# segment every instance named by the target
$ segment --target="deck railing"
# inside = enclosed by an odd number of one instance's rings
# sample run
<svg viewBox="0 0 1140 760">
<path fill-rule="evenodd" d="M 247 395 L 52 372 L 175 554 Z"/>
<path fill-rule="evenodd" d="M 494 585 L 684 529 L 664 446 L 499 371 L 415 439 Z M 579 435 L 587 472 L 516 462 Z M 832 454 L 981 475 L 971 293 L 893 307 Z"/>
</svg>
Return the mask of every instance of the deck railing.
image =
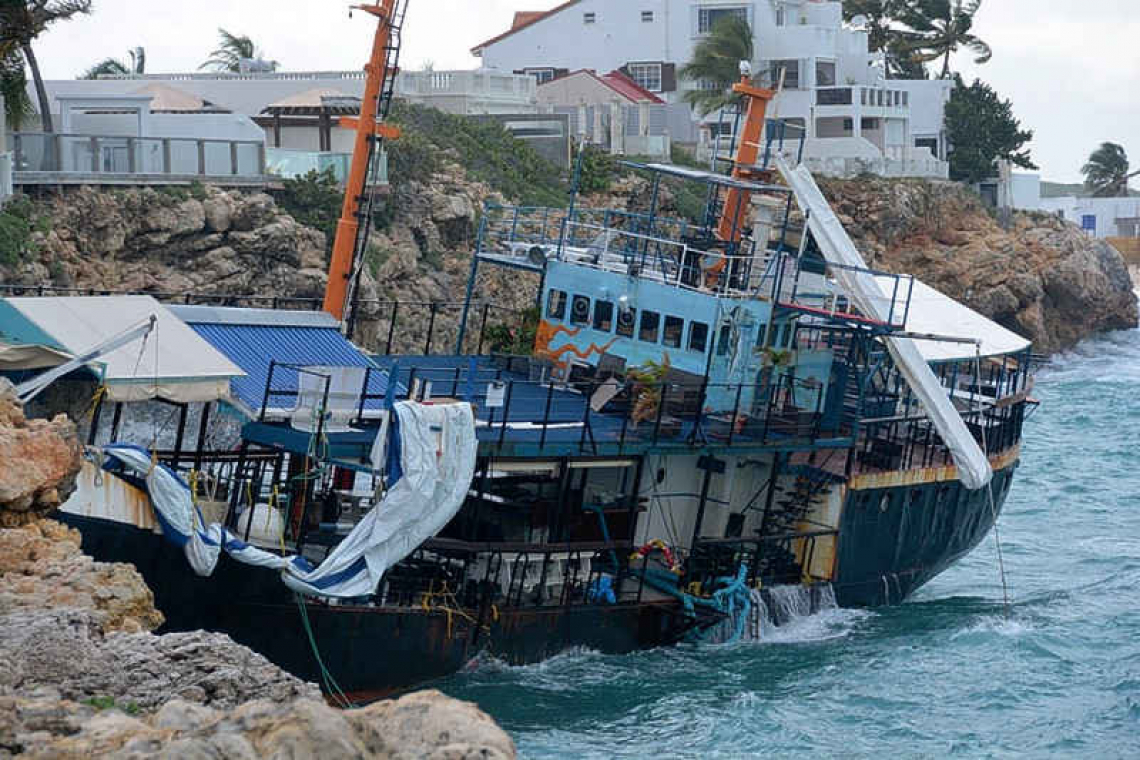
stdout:
<svg viewBox="0 0 1140 760">
<path fill-rule="evenodd" d="M 266 169 L 264 141 L 197 138 L 120 136 L 112 135 L 16 132 L 11 134 L 16 184 L 30 183 L 39 180 L 79 178 L 92 182 L 137 179 L 206 178 L 217 181 L 263 181 Z"/>
</svg>

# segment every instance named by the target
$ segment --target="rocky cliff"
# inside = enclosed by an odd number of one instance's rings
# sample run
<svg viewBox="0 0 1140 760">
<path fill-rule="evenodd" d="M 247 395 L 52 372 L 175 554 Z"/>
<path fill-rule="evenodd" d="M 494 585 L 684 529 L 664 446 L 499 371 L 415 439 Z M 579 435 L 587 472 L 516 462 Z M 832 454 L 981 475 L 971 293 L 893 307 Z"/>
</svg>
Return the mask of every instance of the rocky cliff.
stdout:
<svg viewBox="0 0 1140 760">
<path fill-rule="evenodd" d="M 302 682 L 222 634 L 197 632 L 156 635 L 152 631 L 164 621 L 149 590 L 133 565 L 98 563 L 80 551 L 80 533 L 42 516 L 71 492 L 80 461 L 74 426 L 62 416 L 50 422 L 26 419 L 6 380 L 0 379 L 0 526 L 0 540 L 0 758 L 179 757 L 470 758 L 511 759 L 516 754 L 511 739 L 476 707 L 431 691 L 342 712 L 325 704 L 316 685 Z"/>
<path fill-rule="evenodd" d="M 1125 261 L 1112 246 L 1053 216 L 1040 213 L 1015 213 L 1004 228 L 975 194 L 957 183 L 862 178 L 855 180 L 829 180 L 821 182 L 822 189 L 871 267 L 894 272 L 910 273 L 1031 340 L 1037 353 L 1052 353 L 1069 348 L 1082 339 L 1100 331 L 1135 328 L 1138 323 L 1137 299 Z"/>
</svg>

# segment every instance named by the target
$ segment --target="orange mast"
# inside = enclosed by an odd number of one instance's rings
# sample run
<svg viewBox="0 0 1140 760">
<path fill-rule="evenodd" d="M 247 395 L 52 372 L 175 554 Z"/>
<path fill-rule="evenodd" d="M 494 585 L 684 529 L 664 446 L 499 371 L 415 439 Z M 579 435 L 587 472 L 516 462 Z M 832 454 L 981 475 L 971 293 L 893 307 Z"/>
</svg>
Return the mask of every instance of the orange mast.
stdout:
<svg viewBox="0 0 1140 760">
<path fill-rule="evenodd" d="M 340 120 L 340 127 L 357 129 L 352 164 L 346 186 L 342 214 L 337 227 L 323 309 L 339 320 L 344 320 L 361 222 L 361 207 L 373 151 L 379 149 L 379 139 L 395 139 L 400 135 L 397 128 L 377 122 L 379 98 L 397 74 L 393 43 L 396 19 L 395 14 L 400 0 L 379 0 L 373 5 L 352 6 L 376 17 L 379 21 L 370 61 L 365 67 L 367 78 L 359 119 L 347 117 Z"/>
<path fill-rule="evenodd" d="M 732 177 L 739 179 L 755 179 L 753 168 L 758 158 L 765 122 L 768 103 L 776 96 L 774 91 L 753 86 L 745 75 L 732 89 L 745 97 L 748 101 L 747 111 L 741 133 L 733 168 Z M 742 237 L 742 229 L 749 220 L 745 217 L 751 200 L 751 191 L 731 187 L 727 193 L 716 235 L 720 240 L 731 243 L 738 243 Z M 720 269 L 724 266 L 723 258 L 720 263 Z"/>
</svg>

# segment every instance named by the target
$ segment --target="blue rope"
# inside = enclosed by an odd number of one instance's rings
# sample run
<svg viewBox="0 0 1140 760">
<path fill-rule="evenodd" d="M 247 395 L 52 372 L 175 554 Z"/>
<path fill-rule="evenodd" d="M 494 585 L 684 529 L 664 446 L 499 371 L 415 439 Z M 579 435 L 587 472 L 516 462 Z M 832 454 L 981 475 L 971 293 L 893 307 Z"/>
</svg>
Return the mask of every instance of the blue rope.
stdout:
<svg viewBox="0 0 1140 760">
<path fill-rule="evenodd" d="M 746 584 L 748 569 L 747 563 L 741 563 L 735 576 L 725 576 L 715 579 L 713 587 L 719 587 L 709 598 L 699 597 L 683 591 L 676 586 L 676 575 L 652 568 L 646 569 L 645 582 L 657 590 L 672 596 L 680 601 L 689 619 L 696 619 L 696 606 L 712 609 L 731 617 L 735 615 L 736 619 L 735 629 L 732 636 L 726 643 L 736 643 L 742 638 L 746 621 L 751 609 L 751 594 Z"/>
</svg>

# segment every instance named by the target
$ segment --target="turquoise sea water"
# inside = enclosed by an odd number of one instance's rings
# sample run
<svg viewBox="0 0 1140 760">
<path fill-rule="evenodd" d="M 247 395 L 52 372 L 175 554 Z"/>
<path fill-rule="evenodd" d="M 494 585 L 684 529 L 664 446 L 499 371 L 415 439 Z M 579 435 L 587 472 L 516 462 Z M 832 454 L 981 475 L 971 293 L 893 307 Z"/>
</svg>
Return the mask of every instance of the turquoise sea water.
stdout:
<svg viewBox="0 0 1140 760">
<path fill-rule="evenodd" d="M 1140 330 L 1086 342 L 1039 373 L 1035 395 L 1044 403 L 1028 423 L 1023 460 L 999 526 L 1012 601 L 1009 619 L 1005 618 L 993 536 L 902 606 L 870 611 L 835 610 L 798 621 L 766 642 L 717 647 L 686 647 L 618 657 L 576 651 L 527 668 L 483 665 L 441 685 L 451 695 L 476 701 L 510 731 L 525 758 L 728 758 L 766 756 L 819 757 L 1140 757 Z"/>
</svg>

